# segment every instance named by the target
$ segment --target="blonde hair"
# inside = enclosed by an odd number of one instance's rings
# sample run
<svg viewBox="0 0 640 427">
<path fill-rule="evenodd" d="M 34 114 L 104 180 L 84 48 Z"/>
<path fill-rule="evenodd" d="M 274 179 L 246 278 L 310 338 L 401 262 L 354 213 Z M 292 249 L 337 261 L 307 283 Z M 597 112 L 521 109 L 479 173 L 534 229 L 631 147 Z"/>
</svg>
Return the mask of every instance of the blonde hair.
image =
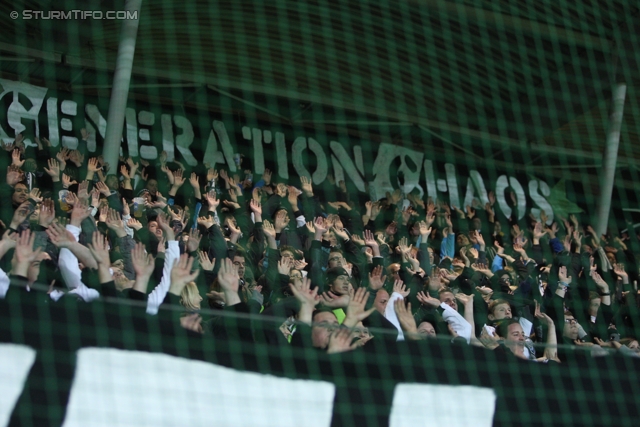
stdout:
<svg viewBox="0 0 640 427">
<path fill-rule="evenodd" d="M 186 284 L 181 293 L 180 298 L 180 303 L 189 311 L 196 311 L 200 310 L 200 307 L 193 304 L 193 302 L 199 294 L 196 284 L 193 281 Z"/>
</svg>

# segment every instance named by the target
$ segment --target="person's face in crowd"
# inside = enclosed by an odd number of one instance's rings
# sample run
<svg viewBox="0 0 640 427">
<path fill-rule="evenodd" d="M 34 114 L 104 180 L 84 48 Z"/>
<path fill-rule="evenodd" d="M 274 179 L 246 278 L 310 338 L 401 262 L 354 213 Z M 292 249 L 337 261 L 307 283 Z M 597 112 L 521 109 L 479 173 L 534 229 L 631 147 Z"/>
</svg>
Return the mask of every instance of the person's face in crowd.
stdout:
<svg viewBox="0 0 640 427">
<path fill-rule="evenodd" d="M 233 259 L 233 265 L 237 268 L 238 274 L 241 279 L 244 279 L 245 269 L 245 259 L 243 256 L 239 256 L 235 255 Z"/>
<path fill-rule="evenodd" d="M 410 234 L 415 237 L 419 236 L 420 234 L 420 225 L 417 221 L 416 223 L 414 223 L 410 231 Z"/>
<path fill-rule="evenodd" d="M 140 198 L 141 196 L 145 201 L 146 202 L 150 203 L 152 202 L 152 198 L 150 192 L 147 190 L 146 190 L 140 194 Z"/>
<path fill-rule="evenodd" d="M 114 190 L 118 190 L 119 186 L 119 180 L 117 176 L 115 175 L 108 175 L 106 179 L 105 183 L 109 189 Z"/>
<path fill-rule="evenodd" d="M 69 154 L 69 160 L 70 160 L 77 165 L 75 166 L 80 166 L 84 160 L 84 156 L 77 150 L 72 150 Z"/>
<path fill-rule="evenodd" d="M 429 248 L 428 247 L 429 258 L 431 265 L 434 265 L 435 263 L 435 258 L 433 249 Z"/>
<path fill-rule="evenodd" d="M 617 261 L 614 254 L 610 252 L 606 252 L 606 254 L 608 261 L 612 264 L 616 264 L 617 262 Z"/>
<path fill-rule="evenodd" d="M 28 199 L 29 191 L 27 186 L 21 183 L 17 183 L 14 188 L 14 192 L 12 196 L 12 201 L 16 204 L 21 204 L 27 201 Z"/>
<path fill-rule="evenodd" d="M 301 281 L 303 277 L 301 271 L 295 269 L 291 269 L 289 275 L 290 279 L 292 283 L 296 283 L 297 281 Z"/>
<path fill-rule="evenodd" d="M 592 316 L 597 316 L 601 303 L 601 298 L 595 298 L 590 300 L 589 307 L 589 315 Z"/>
<path fill-rule="evenodd" d="M 201 302 L 203 299 L 197 291 L 197 287 L 195 292 L 189 292 L 189 301 L 191 305 L 192 306 L 199 310 L 201 307 Z M 193 283 L 194 288 L 195 286 L 195 282 L 190 282 Z"/>
<path fill-rule="evenodd" d="M 630 349 L 635 351 L 636 352 L 640 352 L 640 346 L 638 341 L 637 340 L 633 340 L 626 346 Z"/>
<path fill-rule="evenodd" d="M 572 316 L 565 316 L 565 322 L 563 330 L 563 336 L 572 340 L 578 339 L 578 325 L 576 319 Z"/>
<path fill-rule="evenodd" d="M 345 295 L 349 293 L 350 285 L 349 277 L 345 275 L 341 275 L 336 277 L 330 286 L 330 291 L 338 295 Z"/>
<path fill-rule="evenodd" d="M 444 303 L 452 308 L 457 311 L 458 309 L 457 302 L 453 293 L 449 292 L 441 292 L 439 296 L 440 302 Z"/>
<path fill-rule="evenodd" d="M 512 279 L 510 275 L 508 274 L 502 274 L 504 275 L 500 276 L 500 283 L 505 284 L 509 286 L 512 286 Z"/>
<path fill-rule="evenodd" d="M 356 326 L 355 331 L 360 342 L 365 343 L 371 339 L 372 337 L 368 329 L 364 326 L 362 322 L 358 322 Z"/>
<path fill-rule="evenodd" d="M 290 261 L 294 261 L 295 260 L 294 255 L 291 251 L 287 250 L 285 250 L 281 252 L 281 257 L 289 259 Z"/>
<path fill-rule="evenodd" d="M 287 195 L 287 186 L 283 183 L 278 183 L 276 187 L 275 193 L 279 196 L 282 197 L 286 197 Z"/>
<path fill-rule="evenodd" d="M 39 221 L 40 212 L 41 204 L 39 203 L 37 204 L 36 204 L 33 212 L 29 218 L 31 222 L 36 223 Z"/>
<path fill-rule="evenodd" d="M 374 306 L 379 313 L 384 315 L 385 310 L 389 299 L 389 295 L 387 291 L 383 289 L 380 289 L 377 293 L 374 302 Z"/>
<path fill-rule="evenodd" d="M 335 315 L 331 312 L 319 312 L 313 317 L 312 338 L 312 342 L 314 347 L 322 349 L 326 349 L 329 343 L 329 339 L 332 332 L 340 326 Z"/>
<path fill-rule="evenodd" d="M 456 243 L 457 241 L 458 246 L 466 246 L 470 244 L 469 240 L 467 236 L 463 234 L 458 234 L 456 238 Z"/>
<path fill-rule="evenodd" d="M 488 317 L 489 320 L 500 320 L 505 319 L 512 318 L 512 313 L 511 308 L 509 304 L 498 304 L 494 309 L 493 314 L 489 314 Z"/>
<path fill-rule="evenodd" d="M 329 256 L 328 267 L 331 268 L 339 267 L 343 267 L 346 265 L 346 261 L 344 257 L 341 253 L 337 252 L 331 252 Z"/>
<path fill-rule="evenodd" d="M 159 238 L 163 236 L 163 232 L 156 221 L 149 221 L 148 225 L 147 225 L 149 232 Z"/>
<path fill-rule="evenodd" d="M 476 217 L 477 218 L 473 218 L 472 222 L 472 226 L 473 230 L 481 230 L 482 226 L 482 223 L 480 219 Z"/>
<path fill-rule="evenodd" d="M 526 338 L 524 331 L 522 327 L 519 323 L 516 323 L 509 325 L 508 330 L 507 337 L 505 337 L 505 345 L 517 354 L 523 351 Z"/>
<path fill-rule="evenodd" d="M 119 267 L 114 264 L 111 268 L 112 270 L 112 275 L 117 289 L 122 290 L 128 288 L 132 286 L 132 282 L 125 276 L 123 271 L 121 267 Z"/>
<path fill-rule="evenodd" d="M 328 231 L 324 233 L 323 238 L 325 240 L 329 242 L 330 246 L 336 246 L 337 244 L 337 240 L 333 231 Z"/>
<path fill-rule="evenodd" d="M 401 265 L 397 263 L 390 264 L 387 270 L 391 280 L 395 281 L 396 280 L 400 280 L 400 275 Z"/>
<path fill-rule="evenodd" d="M 147 181 L 146 187 L 152 195 L 155 195 L 157 192 L 158 188 L 158 184 L 157 180 L 153 179 L 151 179 Z"/>
<path fill-rule="evenodd" d="M 421 338 L 435 337 L 436 336 L 436 332 L 434 326 L 429 322 L 422 322 L 418 327 L 417 332 L 420 334 Z"/>
</svg>

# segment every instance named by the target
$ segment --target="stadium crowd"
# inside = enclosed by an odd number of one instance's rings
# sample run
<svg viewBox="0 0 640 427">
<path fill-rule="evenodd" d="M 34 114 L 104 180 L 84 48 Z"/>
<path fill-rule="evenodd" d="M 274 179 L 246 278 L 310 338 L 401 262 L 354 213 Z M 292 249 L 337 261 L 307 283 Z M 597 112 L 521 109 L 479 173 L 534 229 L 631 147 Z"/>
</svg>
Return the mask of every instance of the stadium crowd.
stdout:
<svg viewBox="0 0 640 427">
<path fill-rule="evenodd" d="M 563 361 L 563 344 L 591 347 L 592 355 L 602 354 L 604 346 L 639 358 L 638 267 L 635 255 L 640 254 L 640 243 L 633 228 L 619 236 L 596 234 L 592 227 L 572 216 L 553 222 L 542 211 L 539 218 L 497 220 L 493 193 L 485 206 L 466 206 L 465 210 L 398 190 L 379 200 L 363 200 L 364 194 L 348 191 L 345 182 L 328 182 L 315 189 L 309 177 L 301 176 L 295 183 L 276 180 L 268 169 L 257 181 L 248 169 L 237 175 L 203 165 L 190 169 L 162 154 L 156 163 L 121 157 L 118 165 L 107 165 L 103 159 L 36 139 L 37 147 L 25 147 L 20 134 L 13 143 L 6 145 L 6 181 L 1 185 L 0 298 L 12 305 L 12 297 L 49 299 L 53 303 L 63 298 L 75 298 L 86 304 L 102 297 L 133 299 L 145 305 L 148 316 L 157 315 L 163 305 L 183 306 L 177 322 L 192 333 L 219 337 L 233 335 L 242 339 L 281 345 L 308 346 L 332 353 L 355 350 L 373 340 L 422 340 L 438 336 L 535 361 Z M 257 328 L 260 318 L 280 320 Z M 200 313 L 203 306 L 214 310 Z"/>
</svg>

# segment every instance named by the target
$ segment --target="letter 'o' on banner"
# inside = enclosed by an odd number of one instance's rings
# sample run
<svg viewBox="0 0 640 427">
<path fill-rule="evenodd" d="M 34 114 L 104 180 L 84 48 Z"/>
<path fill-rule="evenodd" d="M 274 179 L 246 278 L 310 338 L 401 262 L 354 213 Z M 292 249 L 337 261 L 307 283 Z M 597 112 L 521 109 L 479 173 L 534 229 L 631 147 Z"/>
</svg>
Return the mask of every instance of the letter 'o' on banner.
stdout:
<svg viewBox="0 0 640 427">
<path fill-rule="evenodd" d="M 26 380 L 30 370 L 35 360 L 36 352 L 32 349 L 23 345 L 9 344 L 0 344 L 0 427 L 4 427 L 8 425 L 12 413 L 15 405 L 21 394 Z"/>
<path fill-rule="evenodd" d="M 495 409 L 496 396 L 493 389 L 471 386 L 459 386 L 424 384 L 409 384 L 405 383 L 396 385 L 394 394 L 389 426 L 394 427 L 487 427 L 492 426 Z"/>
<path fill-rule="evenodd" d="M 173 426 L 206 427 L 214 426 L 293 427 L 297 426 L 328 427 L 332 419 L 335 385 L 327 382 L 281 378 L 250 372 L 243 372 L 201 361 L 190 360 L 168 355 L 111 349 L 86 348 L 78 351 L 77 366 L 63 427 Z"/>
</svg>

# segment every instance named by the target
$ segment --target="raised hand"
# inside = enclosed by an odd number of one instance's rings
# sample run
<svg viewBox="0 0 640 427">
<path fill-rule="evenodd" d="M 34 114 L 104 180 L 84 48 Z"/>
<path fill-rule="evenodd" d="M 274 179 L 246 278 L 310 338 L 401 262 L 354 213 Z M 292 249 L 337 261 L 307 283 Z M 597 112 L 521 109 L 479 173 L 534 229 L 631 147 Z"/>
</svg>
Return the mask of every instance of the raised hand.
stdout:
<svg viewBox="0 0 640 427">
<path fill-rule="evenodd" d="M 208 271 L 213 271 L 215 263 L 215 258 L 211 260 L 210 260 L 208 255 L 206 252 L 202 251 L 198 251 L 198 256 L 200 265 L 203 270 Z"/>
<path fill-rule="evenodd" d="M 30 264 L 38 260 L 41 254 L 42 250 L 41 248 L 33 249 L 35 238 L 35 233 L 31 233 L 30 230 L 24 230 L 17 239 L 14 252 L 14 256 L 16 264 L 12 270 L 17 275 L 26 276 Z"/>
<path fill-rule="evenodd" d="M 192 228 L 189 232 L 189 238 L 187 244 L 187 250 L 190 254 L 191 253 L 195 252 L 199 248 L 202 237 L 202 236 L 198 229 L 196 228 Z"/>
<path fill-rule="evenodd" d="M 383 267 L 378 264 L 372 271 L 369 275 L 369 288 L 376 291 L 382 288 L 386 280 L 386 276 L 383 276 Z"/>
<path fill-rule="evenodd" d="M 194 259 L 186 254 L 182 254 L 179 259 L 175 261 L 171 273 L 171 283 L 169 292 L 176 296 L 180 296 L 186 284 L 196 279 L 199 273 L 199 268 L 192 272 Z"/>
<path fill-rule="evenodd" d="M 427 240 L 432 231 L 431 227 L 424 221 L 420 221 L 419 224 L 419 231 L 422 237 L 422 243 L 426 243 Z"/>
<path fill-rule="evenodd" d="M 170 169 L 168 168 L 166 164 L 161 162 L 161 165 L 160 170 L 165 173 L 170 184 L 173 186 L 175 182 L 174 180 L 174 176 Z"/>
<path fill-rule="evenodd" d="M 350 290 L 348 297 L 348 304 L 346 310 L 346 317 L 344 320 L 343 325 L 351 328 L 356 326 L 360 322 L 364 320 L 375 311 L 375 306 L 366 311 L 366 305 L 369 297 L 369 293 L 365 288 L 360 288 L 356 291 Z"/>
<path fill-rule="evenodd" d="M 549 327 L 553 327 L 554 325 L 554 321 L 545 313 L 541 312 L 540 307 L 540 303 L 539 305 L 538 301 L 534 301 L 535 303 L 535 310 L 534 315 L 541 323 L 546 325 Z"/>
<path fill-rule="evenodd" d="M 296 299 L 301 305 L 309 307 L 312 309 L 320 302 L 317 298 L 317 293 L 318 289 L 317 287 L 311 290 L 311 281 L 307 278 L 303 278 L 300 284 L 299 288 L 290 283 L 290 288 L 293 294 Z"/>
<path fill-rule="evenodd" d="M 241 302 L 238 293 L 240 277 L 236 268 L 231 260 L 226 257 L 222 262 L 218 274 L 218 282 L 222 289 L 224 294 L 227 306 L 235 305 Z"/>
<path fill-rule="evenodd" d="M 348 294 L 343 295 L 339 296 L 329 291 L 322 294 L 321 299 L 322 304 L 326 307 L 334 309 L 343 308 L 347 307 L 350 301 L 350 295 Z"/>
<path fill-rule="evenodd" d="M 614 273 L 622 278 L 628 278 L 628 274 L 625 270 L 624 264 L 620 263 L 616 263 L 618 264 L 614 264 L 613 267 Z"/>
<path fill-rule="evenodd" d="M 276 230 L 270 222 L 264 219 L 263 224 L 263 231 L 266 237 L 268 238 L 275 239 L 276 234 Z"/>
<path fill-rule="evenodd" d="M 304 258 L 300 260 L 295 260 L 293 264 L 295 269 L 300 271 L 304 270 L 304 269 L 308 264 L 305 260 Z"/>
<path fill-rule="evenodd" d="M 62 178 L 63 187 L 66 188 L 70 187 L 72 185 L 77 184 L 77 181 L 71 179 L 68 175 L 64 174 L 63 173 Z"/>
<path fill-rule="evenodd" d="M 91 215 L 92 208 L 85 202 L 83 201 L 76 200 L 73 206 L 71 213 L 70 223 L 75 226 L 79 227 L 82 222 Z"/>
<path fill-rule="evenodd" d="M 174 172 L 173 173 L 173 188 L 177 188 L 181 187 L 184 183 L 186 179 L 183 175 L 183 173 L 182 169 L 179 169 Z"/>
<path fill-rule="evenodd" d="M 274 226 L 277 233 L 279 233 L 289 224 L 290 220 L 287 215 L 287 211 L 282 210 L 277 213 Z"/>
<path fill-rule="evenodd" d="M 124 229 L 124 224 L 121 217 L 120 213 L 113 209 L 109 209 L 107 216 L 106 224 L 108 228 L 114 231 L 119 237 L 123 237 L 126 233 Z"/>
<path fill-rule="evenodd" d="M 364 239 L 358 235 L 354 234 L 351 235 L 351 240 L 355 243 L 360 246 L 366 246 L 365 243 Z"/>
<path fill-rule="evenodd" d="M 193 172 L 190 177 L 190 179 L 189 181 L 191 186 L 195 189 L 197 188 L 198 189 L 200 188 L 199 179 L 195 172 Z"/>
<path fill-rule="evenodd" d="M 215 211 L 220 203 L 220 200 L 218 199 L 217 198 L 215 190 L 210 190 L 209 192 L 205 194 L 205 198 L 208 204 L 208 210 L 211 212 L 215 212 Z"/>
<path fill-rule="evenodd" d="M 51 241 L 56 247 L 61 248 L 68 248 L 76 242 L 75 237 L 67 230 L 61 225 L 56 222 L 53 222 L 46 231 L 46 233 Z"/>
<path fill-rule="evenodd" d="M 49 158 L 51 159 L 48 159 L 48 168 L 45 167 L 44 170 L 49 176 L 51 176 L 54 181 L 55 181 L 59 180 L 60 170 L 60 168 L 58 162 L 54 159 Z"/>
<path fill-rule="evenodd" d="M 100 181 L 98 181 L 97 183 L 96 181 L 95 187 L 98 191 L 106 197 L 108 197 L 111 195 L 111 191 L 107 186 L 106 184 Z"/>
<path fill-rule="evenodd" d="M 572 277 L 568 275 L 566 266 L 562 266 L 559 268 L 558 277 L 559 281 L 566 284 L 570 284 L 572 281 Z"/>
<path fill-rule="evenodd" d="M 16 184 L 24 179 L 24 172 L 18 167 L 12 165 L 8 167 L 6 175 L 6 183 L 10 186 L 12 187 L 16 185 Z"/>
<path fill-rule="evenodd" d="M 131 251 L 131 257 L 134 271 L 136 274 L 136 280 L 144 278 L 147 280 L 150 278 L 153 273 L 155 266 L 154 259 L 152 255 L 146 253 L 144 244 L 138 242 Z"/>
<path fill-rule="evenodd" d="M 491 335 L 487 332 L 486 328 L 482 328 L 482 329 L 481 333 L 479 337 L 479 341 L 487 348 L 491 350 L 493 350 L 499 346 L 500 345 L 499 340 L 501 338 L 496 335 Z"/>
<path fill-rule="evenodd" d="M 132 217 L 128 220 L 127 221 L 127 225 L 128 227 L 137 231 L 139 231 L 143 227 L 141 223 L 136 219 Z"/>
<path fill-rule="evenodd" d="M 156 220 L 159 226 L 165 234 L 167 240 L 175 240 L 175 233 L 174 231 L 168 215 L 164 212 L 160 212 L 157 217 Z"/>
<path fill-rule="evenodd" d="M 329 341 L 327 350 L 327 354 L 335 354 L 354 350 L 359 346 L 358 342 L 353 342 L 355 335 L 348 329 L 344 328 L 340 328 L 333 332 L 329 338 Z"/>
<path fill-rule="evenodd" d="M 18 207 L 14 212 L 10 226 L 11 229 L 17 229 L 19 225 L 23 223 L 31 213 L 31 204 L 27 201 L 18 206 Z"/>
<path fill-rule="evenodd" d="M 410 293 L 410 289 L 407 289 L 402 280 L 395 280 L 394 283 L 393 288 L 393 292 L 399 294 L 403 296 L 403 298 L 407 298 L 408 297 Z"/>
<path fill-rule="evenodd" d="M 250 202 L 250 208 L 253 213 L 257 216 L 259 215 L 260 217 L 262 214 L 262 209 L 260 201 L 254 200 L 256 199 L 251 199 Z"/>
<path fill-rule="evenodd" d="M 279 274 L 289 276 L 291 268 L 292 268 L 292 259 L 290 258 L 286 258 L 282 257 L 278 262 L 278 270 Z"/>
<path fill-rule="evenodd" d="M 440 300 L 432 297 L 428 294 L 421 291 L 417 293 L 416 297 L 421 304 L 425 306 L 435 308 L 439 307 L 441 303 Z"/>
<path fill-rule="evenodd" d="M 22 167 L 25 161 L 26 160 L 21 160 L 21 153 L 19 149 L 14 149 L 12 153 L 12 165 L 18 167 Z"/>
<path fill-rule="evenodd" d="M 215 223 L 214 219 L 212 216 L 209 216 L 205 217 L 199 217 L 198 220 L 198 224 L 203 226 L 207 229 L 211 228 Z"/>
<path fill-rule="evenodd" d="M 88 172 L 93 173 L 94 173 L 101 169 L 101 167 L 99 164 L 98 158 L 94 157 L 89 159 L 87 167 Z"/>
<path fill-rule="evenodd" d="M 208 182 L 215 181 L 218 177 L 218 173 L 215 168 L 209 168 L 207 172 L 207 180 Z"/>
<path fill-rule="evenodd" d="M 300 178 L 301 182 L 302 190 L 307 197 L 312 197 L 313 195 L 313 188 L 312 184 L 311 179 L 305 176 L 301 176 Z"/>
<path fill-rule="evenodd" d="M 294 186 L 287 186 L 287 197 L 290 204 L 293 207 L 294 211 L 297 209 L 297 205 L 298 191 Z"/>
<path fill-rule="evenodd" d="M 473 304 L 473 300 L 474 294 L 467 295 L 462 293 L 463 292 L 458 292 L 455 296 L 456 299 L 466 306 L 471 304 L 472 305 Z"/>
<path fill-rule="evenodd" d="M 364 233 L 364 237 L 365 245 L 366 245 L 373 248 L 375 247 L 379 247 L 379 245 L 375 238 L 373 234 L 370 230 L 365 230 Z"/>
<path fill-rule="evenodd" d="M 386 228 L 385 231 L 386 236 L 390 237 L 396 234 L 398 230 L 396 221 L 392 221 Z"/>
<path fill-rule="evenodd" d="M 334 225 L 332 228 L 332 230 L 336 236 L 337 236 L 344 241 L 349 240 L 349 236 L 345 230 L 345 229 L 341 227 L 339 229 L 338 227 Z"/>
<path fill-rule="evenodd" d="M 78 186 L 78 192 L 77 194 L 79 199 L 83 201 L 87 201 L 89 198 L 88 188 L 89 184 L 87 180 L 80 182 Z"/>
<path fill-rule="evenodd" d="M 397 299 L 394 303 L 394 309 L 396 313 L 398 320 L 403 331 L 407 334 L 407 338 L 414 339 L 420 339 L 417 335 L 417 327 L 416 322 L 412 314 L 411 309 L 411 302 L 406 307 L 403 299 Z"/>
<path fill-rule="evenodd" d="M 320 241 L 321 237 L 325 234 L 329 227 L 326 223 L 325 219 L 322 217 L 317 217 L 314 222 L 315 234 L 315 239 Z"/>
<path fill-rule="evenodd" d="M 106 223 L 107 217 L 108 217 L 109 207 L 105 205 L 104 205 L 100 207 L 99 212 L 98 222 L 101 222 Z"/>
<path fill-rule="evenodd" d="M 45 228 L 49 227 L 55 218 L 56 216 L 56 210 L 54 202 L 50 199 L 45 199 L 40 206 L 40 215 L 38 215 L 38 224 Z"/>
<path fill-rule="evenodd" d="M 534 225 L 533 236 L 534 244 L 539 244 L 539 240 L 548 232 L 543 229 L 543 224 L 540 222 L 536 222 L 535 227 Z"/>
<path fill-rule="evenodd" d="M 490 269 L 486 264 L 482 264 L 478 263 L 476 264 L 472 264 L 471 267 L 473 270 L 478 272 L 486 276 L 490 277 L 494 276 Z"/>
<path fill-rule="evenodd" d="M 94 231 L 92 238 L 92 243 L 88 245 L 92 255 L 100 267 L 108 267 L 111 265 L 108 242 L 106 237 L 100 231 Z"/>
<path fill-rule="evenodd" d="M 41 203 L 43 199 L 40 191 L 38 188 L 33 188 L 30 192 L 28 197 L 36 203 Z"/>
</svg>

